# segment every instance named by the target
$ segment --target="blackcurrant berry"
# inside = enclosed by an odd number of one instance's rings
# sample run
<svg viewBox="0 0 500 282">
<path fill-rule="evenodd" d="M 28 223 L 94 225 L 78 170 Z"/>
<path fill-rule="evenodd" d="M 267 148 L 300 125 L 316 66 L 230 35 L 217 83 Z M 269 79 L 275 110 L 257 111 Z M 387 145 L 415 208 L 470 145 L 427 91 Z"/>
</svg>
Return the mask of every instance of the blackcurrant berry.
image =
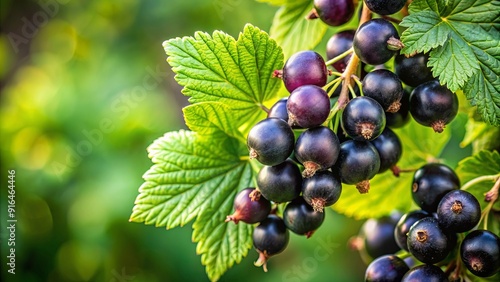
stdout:
<svg viewBox="0 0 500 282">
<path fill-rule="evenodd" d="M 289 232 L 285 224 L 281 218 L 273 214 L 271 214 L 254 229 L 252 239 L 253 237 L 253 245 L 259 254 L 259 258 L 254 264 L 257 266 L 263 266 L 264 271 L 267 272 L 267 261 L 272 256 L 280 253 L 287 247 L 289 240 Z"/>
<path fill-rule="evenodd" d="M 380 164 L 379 173 L 381 173 L 396 165 L 401 157 L 402 153 L 402 145 L 400 140 L 398 136 L 390 129 L 387 126 L 382 133 L 374 140 L 370 141 L 372 145 L 376 148 L 379 154 L 380 158 Z"/>
<path fill-rule="evenodd" d="M 397 244 L 401 249 L 408 251 L 407 240 L 407 236 L 410 229 L 413 224 L 419 220 L 423 218 L 431 216 L 432 215 L 423 210 L 416 210 L 405 214 L 400 219 L 396 225 L 394 232 L 394 237 Z"/>
<path fill-rule="evenodd" d="M 385 63 L 395 55 L 397 49 L 402 47 L 397 44 L 401 44 L 397 30 L 389 21 L 378 18 L 376 19 L 372 19 L 364 23 L 360 26 L 355 34 L 353 41 L 353 47 L 354 51 L 361 61 L 367 64 L 373 65 L 377 65 Z"/>
<path fill-rule="evenodd" d="M 319 18 L 325 23 L 331 26 L 339 26 L 348 22 L 352 18 L 355 9 L 354 5 L 353 0 L 314 0 L 314 9 L 311 15 L 309 15 L 309 19 Z"/>
<path fill-rule="evenodd" d="M 492 232 L 487 230 L 474 230 L 467 235 L 462 242 L 460 248 L 460 252 L 461 258 L 468 270 L 475 275 L 481 277 L 488 277 L 494 275 L 500 271 L 500 238 Z"/>
<path fill-rule="evenodd" d="M 288 123 L 288 119 L 287 102 L 288 98 L 287 97 L 279 100 L 271 107 L 268 113 L 267 117 L 270 118 L 279 118 L 283 120 Z"/>
<path fill-rule="evenodd" d="M 251 224 L 259 222 L 267 218 L 271 210 L 271 204 L 268 200 L 261 196 L 259 192 L 254 188 L 246 188 L 239 192 L 236 196 L 234 200 L 234 206 L 235 212 L 231 215 L 227 216 L 226 222 L 233 221 L 237 224 L 240 221 Z"/>
<path fill-rule="evenodd" d="M 371 11 L 380 15 L 388 15 L 393 14 L 397 12 L 403 8 L 407 1 L 405 0 L 364 0 L 364 1 L 367 6 Z"/>
<path fill-rule="evenodd" d="M 307 203 L 313 207 L 314 211 L 319 212 L 323 212 L 324 207 L 333 205 L 340 197 L 342 190 L 342 186 L 340 181 L 332 172 L 328 171 L 319 171 L 312 176 L 303 180 L 302 192 L 302 196 Z"/>
<path fill-rule="evenodd" d="M 402 54 L 397 54 L 395 58 L 395 72 L 398 76 L 401 81 L 407 85 L 412 87 L 416 87 L 421 84 L 429 81 L 433 80 L 431 69 L 427 66 L 428 58 L 428 54 L 420 53 L 411 57 L 407 57 Z"/>
<path fill-rule="evenodd" d="M 332 35 L 328 41 L 326 46 L 326 50 L 327 60 L 330 60 L 340 55 L 345 52 L 351 48 L 355 32 L 354 30 L 345 30 Z M 348 55 L 342 59 L 332 64 L 332 65 L 337 71 L 342 72 L 344 71 L 350 59 L 351 55 Z"/>
<path fill-rule="evenodd" d="M 391 216 L 386 216 L 379 218 L 373 218 L 366 220 L 361 229 L 361 236 L 364 237 L 364 244 L 366 252 L 373 258 L 381 257 L 382 255 L 393 254 L 397 252 L 401 249 L 397 244 L 394 237 L 394 230 L 400 217 L 399 212 Z"/>
<path fill-rule="evenodd" d="M 400 101 L 400 107 L 398 111 L 394 113 L 386 112 L 386 126 L 392 128 L 399 128 L 403 126 L 410 120 L 409 109 L 409 101 L 410 93 L 404 89 L 403 94 L 403 95 Z"/>
<path fill-rule="evenodd" d="M 275 166 L 264 166 L 259 172 L 257 179 L 257 185 L 260 191 L 265 198 L 276 203 L 282 203 L 290 201 L 298 197 L 300 194 L 302 187 L 302 175 L 297 165 L 292 160 L 287 160 Z"/>
<path fill-rule="evenodd" d="M 406 263 L 400 258 L 394 255 L 386 255 L 378 258 L 371 262 L 368 266 L 365 273 L 365 282 L 392 282 L 401 281 L 402 278 L 409 269 Z"/>
<path fill-rule="evenodd" d="M 250 131 L 247 138 L 247 145 L 249 149 L 251 159 L 255 158 L 262 164 L 271 166 L 281 163 L 287 159 L 293 151 L 295 139 L 293 131 L 287 123 L 281 119 L 277 118 L 267 118 L 254 125 Z"/>
<path fill-rule="evenodd" d="M 437 266 L 430 264 L 423 264 L 415 267 L 409 270 L 404 276 L 401 281 L 404 282 L 416 282 L 420 281 L 439 282 L 447 282 L 449 281 L 447 276 L 441 268 Z"/>
<path fill-rule="evenodd" d="M 329 115 L 330 111 L 330 100 L 328 94 L 320 87 L 313 85 L 305 85 L 297 88 L 290 94 L 287 103 L 287 108 L 289 120 L 288 121 L 289 125 L 294 126 L 298 126 L 304 128 L 309 128 L 318 126 L 325 122 Z"/>
<path fill-rule="evenodd" d="M 411 189 L 414 202 L 421 208 L 431 213 L 436 212 L 439 203 L 445 194 L 460 187 L 460 182 L 458 177 L 454 171 L 446 165 L 437 163 L 430 163 L 423 166 L 416 171 L 413 177 L 413 183 Z"/>
<path fill-rule="evenodd" d="M 317 53 L 313 51 L 301 51 L 292 55 L 286 62 L 282 71 L 282 77 L 285 87 L 290 93 L 297 88 L 304 85 L 315 85 L 321 87 L 326 84 L 328 72 L 323 58 Z"/>
<path fill-rule="evenodd" d="M 442 261 L 449 253 L 454 245 L 452 236 L 441 229 L 437 220 L 433 217 L 426 217 L 419 220 L 412 225 L 408 233 L 407 242 L 409 251 L 415 258 L 424 263 L 433 264 Z"/>
<path fill-rule="evenodd" d="M 338 159 L 332 170 L 338 173 L 342 182 L 346 184 L 355 184 L 360 193 L 367 193 L 369 189 L 369 179 L 373 178 L 378 173 L 380 166 L 380 157 L 375 147 L 370 142 L 349 140 L 344 142 L 340 146 L 340 151 Z"/>
<path fill-rule="evenodd" d="M 359 141 L 369 141 L 378 137 L 382 132 L 385 127 L 386 119 L 384 111 L 378 102 L 371 98 L 361 96 L 363 97 L 357 97 L 349 101 L 342 113 L 342 122 L 341 124 L 344 131 L 352 138 Z"/>
<path fill-rule="evenodd" d="M 372 98 L 378 102 L 386 112 L 390 112 L 393 113 L 398 111 L 400 107 L 400 101 L 404 92 L 401 81 L 399 80 L 398 76 L 389 70 L 385 69 L 376 69 L 365 76 L 362 82 L 362 87 L 364 95 Z"/>
<path fill-rule="evenodd" d="M 437 208 L 438 221 L 441 227 L 446 231 L 459 233 L 469 231 L 479 223 L 481 216 L 481 208 L 478 200 L 469 192 L 461 190 L 453 190 L 444 195 Z"/>
<path fill-rule="evenodd" d="M 446 125 L 454 119 L 458 111 L 458 100 L 457 95 L 449 90 L 444 86 L 440 85 L 438 80 L 433 80 L 419 85 L 413 90 L 410 96 L 410 111 L 413 118 L 419 123 L 425 126 L 432 127 L 434 131 L 439 133 L 443 131 Z"/>
<path fill-rule="evenodd" d="M 320 227 L 324 220 L 325 216 L 325 212 L 318 212 L 314 211 L 313 207 L 308 204 L 302 197 L 299 197 L 287 204 L 283 213 L 283 218 L 284 222 L 288 229 L 295 233 L 301 235 L 305 235 L 308 239 L 312 236 L 315 230 Z"/>
<path fill-rule="evenodd" d="M 303 176 L 310 177 L 318 170 L 325 170 L 334 165 L 338 157 L 340 146 L 338 138 L 332 130 L 324 126 L 311 128 L 301 133 L 296 142 L 295 151 L 296 158 L 303 164 L 304 168 Z"/>
</svg>

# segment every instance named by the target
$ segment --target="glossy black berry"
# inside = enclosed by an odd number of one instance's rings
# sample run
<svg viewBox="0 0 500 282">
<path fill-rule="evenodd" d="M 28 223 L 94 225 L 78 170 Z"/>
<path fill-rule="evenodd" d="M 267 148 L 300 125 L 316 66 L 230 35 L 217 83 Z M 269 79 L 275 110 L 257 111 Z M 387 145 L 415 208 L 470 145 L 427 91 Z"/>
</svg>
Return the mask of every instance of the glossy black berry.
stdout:
<svg viewBox="0 0 500 282">
<path fill-rule="evenodd" d="M 287 103 L 288 97 L 279 100 L 270 108 L 267 117 L 270 118 L 278 118 L 283 120 L 288 123 L 288 118 Z"/>
<path fill-rule="evenodd" d="M 488 277 L 494 275 L 500 271 L 500 238 L 492 232 L 487 230 L 476 230 L 469 233 L 464 239 L 460 247 L 460 252 L 461 258 L 467 269 L 477 276 L 482 277 Z"/>
<path fill-rule="evenodd" d="M 328 0 L 314 0 L 314 10 L 313 15 L 308 16 L 311 19 L 316 18 L 320 18 L 323 22 L 331 26 L 338 26 L 346 23 L 353 17 L 355 7 L 354 6 L 353 0 L 334 0 L 336 1 Z"/>
<path fill-rule="evenodd" d="M 401 10 L 404 6 L 407 1 L 405 0 L 364 0 L 364 1 L 367 6 L 371 11 L 380 15 L 388 15 L 393 14 Z"/>
<path fill-rule="evenodd" d="M 327 60 L 330 60 L 340 55 L 345 52 L 351 48 L 355 32 L 354 30 L 346 30 L 333 34 L 327 42 L 326 49 Z M 352 55 L 349 55 L 331 65 L 339 72 L 343 72 L 345 69 Z"/>
<path fill-rule="evenodd" d="M 399 43 L 399 36 L 395 27 L 388 21 L 383 19 L 377 18 L 378 19 L 373 19 L 366 22 L 359 27 L 354 37 L 353 46 L 354 51 L 361 61 L 367 64 L 373 65 L 377 65 L 385 63 L 395 55 L 399 47 L 395 46 Z"/>
<path fill-rule="evenodd" d="M 342 122 L 341 124 L 343 129 L 352 139 L 360 141 L 369 141 L 378 137 L 382 132 L 385 127 L 386 119 L 384 111 L 378 102 L 371 98 L 361 96 L 363 97 L 357 97 L 349 101 L 349 102 L 344 109 L 342 115 Z"/>
<path fill-rule="evenodd" d="M 415 258 L 424 263 L 433 264 L 442 261 L 449 253 L 455 244 L 451 235 L 442 230 L 439 225 L 437 220 L 433 217 L 426 217 L 419 220 L 412 225 L 408 233 L 407 242 L 409 251 Z"/>
<path fill-rule="evenodd" d="M 400 101 L 403 96 L 404 91 L 401 82 L 396 74 L 386 69 L 376 69 L 365 76 L 362 82 L 362 87 L 364 95 L 372 98 L 378 102 L 386 112 L 390 112 L 393 113 L 398 111 L 400 107 Z"/>
<path fill-rule="evenodd" d="M 293 131 L 287 123 L 281 119 L 277 118 L 267 118 L 254 125 L 250 131 L 247 138 L 247 146 L 250 152 L 250 159 L 256 158 L 262 164 L 270 166 L 279 164 L 286 160 L 293 151 L 295 139 Z"/>
<path fill-rule="evenodd" d="M 301 51 L 292 55 L 286 62 L 282 71 L 282 78 L 285 86 L 288 91 L 291 92 L 297 88 L 304 85 L 315 85 L 321 87 L 326 84 L 328 72 L 323 58 L 317 53 L 313 51 Z"/>
<path fill-rule="evenodd" d="M 313 207 L 308 204 L 302 197 L 299 197 L 287 204 L 283 213 L 283 218 L 284 222 L 288 229 L 295 233 L 300 235 L 304 235 L 308 238 L 311 237 L 315 230 L 320 227 L 324 220 L 325 216 L 325 212 L 320 212 L 314 211 Z"/>
<path fill-rule="evenodd" d="M 365 273 L 365 282 L 392 282 L 401 281 L 402 278 L 409 269 L 406 263 L 400 258 L 394 255 L 386 255 L 378 258 L 371 262 L 368 266 Z"/>
<path fill-rule="evenodd" d="M 369 218 L 363 225 L 361 231 L 361 236 L 364 237 L 364 246 L 366 251 L 373 259 L 381 256 L 398 252 L 400 248 L 397 244 L 394 237 L 394 230 L 400 217 L 399 213 L 390 216 L 386 216 L 379 218 Z"/>
<path fill-rule="evenodd" d="M 287 160 L 275 166 L 264 166 L 259 172 L 257 179 L 257 185 L 260 191 L 265 198 L 276 203 L 282 203 L 290 201 L 298 197 L 300 194 L 302 187 L 302 175 L 297 165 L 292 160 Z"/>
<path fill-rule="evenodd" d="M 288 117 L 289 117 L 288 123 L 292 126 L 298 126 L 304 128 L 309 128 L 318 126 L 325 122 L 329 115 L 330 111 L 330 100 L 328 94 L 320 87 L 313 85 L 305 85 L 297 88 L 291 93 L 288 99 L 287 104 Z"/>
<path fill-rule="evenodd" d="M 403 95 L 400 101 L 400 107 L 398 111 L 394 113 L 386 112 L 386 126 L 392 128 L 398 128 L 402 127 L 406 124 L 407 124 L 410 119 L 409 108 L 409 100 L 410 94 L 407 90 L 403 90 Z"/>
<path fill-rule="evenodd" d="M 232 221 L 237 224 L 240 221 L 251 224 L 259 222 L 267 218 L 271 210 L 271 204 L 268 200 L 261 196 L 259 192 L 254 188 L 246 188 L 239 192 L 236 196 L 233 204 L 235 211 L 232 215 L 227 216 L 226 222 Z"/>
<path fill-rule="evenodd" d="M 369 189 L 369 179 L 373 178 L 378 173 L 380 166 L 380 157 L 375 147 L 370 142 L 362 141 L 349 140 L 344 142 L 340 146 L 340 151 L 338 160 L 332 169 L 339 174 L 342 183 L 349 184 L 356 184 L 357 187 L 360 193 L 367 193 Z"/>
<path fill-rule="evenodd" d="M 432 215 L 423 210 L 416 210 L 405 214 L 401 217 L 396 226 L 394 230 L 394 237 L 397 244 L 401 249 L 408 251 L 407 240 L 407 236 L 410 229 L 413 224 L 419 220 L 423 218 L 431 216 Z"/>
<path fill-rule="evenodd" d="M 415 267 L 409 270 L 404 276 L 401 281 L 404 282 L 416 282 L 420 281 L 425 282 L 423 281 L 434 282 L 447 282 L 449 281 L 447 276 L 441 268 L 437 266 L 430 264 L 423 264 Z"/>
<path fill-rule="evenodd" d="M 478 200 L 469 192 L 461 190 L 453 190 L 444 195 L 437 208 L 438 221 L 441 227 L 446 231 L 459 233 L 469 231 L 477 225 L 481 217 L 481 208 Z"/>
<path fill-rule="evenodd" d="M 259 254 L 259 258 L 255 263 L 256 266 L 263 266 L 264 271 L 267 272 L 267 260 L 272 256 L 280 253 L 287 247 L 289 240 L 289 232 L 283 220 L 279 217 L 273 214 L 271 214 L 254 229 L 253 236 L 253 245 Z"/>
<path fill-rule="evenodd" d="M 436 133 L 442 132 L 447 124 L 454 119 L 458 112 L 458 99 L 456 94 L 452 92 L 444 86 L 440 85 L 438 80 L 433 80 L 419 85 L 413 90 L 410 96 L 410 111 L 413 118 L 419 123 L 425 126 L 432 127 Z"/>
<path fill-rule="evenodd" d="M 302 192 L 302 196 L 307 203 L 313 207 L 314 211 L 323 212 L 324 207 L 333 205 L 340 197 L 342 190 L 342 186 L 340 181 L 332 172 L 328 171 L 319 171 L 312 176 L 303 180 Z"/>
<path fill-rule="evenodd" d="M 458 177 L 454 171 L 446 165 L 437 163 L 430 163 L 423 166 L 416 171 L 414 175 L 411 190 L 414 202 L 421 208 L 431 213 L 436 212 L 438 205 L 444 195 L 453 190 L 460 188 L 460 182 Z"/>
<path fill-rule="evenodd" d="M 402 145 L 400 140 L 398 136 L 390 129 L 387 126 L 382 133 L 375 140 L 369 141 L 374 145 L 378 152 L 380 157 L 380 164 L 379 173 L 381 173 L 396 165 L 402 155 Z"/>
<path fill-rule="evenodd" d="M 402 54 L 397 54 L 395 58 L 395 72 L 398 76 L 401 81 L 407 85 L 412 87 L 416 87 L 421 84 L 429 81 L 433 80 L 432 71 L 427 65 L 428 59 L 428 54 L 420 53 L 408 58 Z"/>
<path fill-rule="evenodd" d="M 330 167 L 334 165 L 339 155 L 340 145 L 339 141 L 335 133 L 330 128 L 323 126 L 308 129 L 301 133 L 296 142 L 295 151 L 295 156 L 304 167 L 303 175 L 307 177 L 313 176 L 316 171 L 329 169 Z"/>
</svg>

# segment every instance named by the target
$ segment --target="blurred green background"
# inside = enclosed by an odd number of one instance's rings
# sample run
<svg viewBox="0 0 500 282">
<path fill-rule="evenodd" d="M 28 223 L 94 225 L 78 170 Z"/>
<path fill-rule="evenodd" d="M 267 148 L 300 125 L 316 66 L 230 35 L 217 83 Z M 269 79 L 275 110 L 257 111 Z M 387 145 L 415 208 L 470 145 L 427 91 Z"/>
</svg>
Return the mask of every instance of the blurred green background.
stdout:
<svg viewBox="0 0 500 282">
<path fill-rule="evenodd" d="M 15 1 L 2 1 L 0 10 L 1 152 L 1 281 L 209 281 L 192 242 L 190 226 L 168 230 L 128 222 L 143 174 L 151 166 L 145 150 L 151 142 L 168 131 L 184 128 L 181 110 L 187 103 L 169 68 L 161 43 L 168 38 L 190 35 L 199 30 L 210 32 L 218 28 L 236 37 L 247 21 L 265 30 L 269 30 L 276 7 L 248 0 L 171 0 L 167 1 L 111 0 L 73 1 L 69 0 Z M 258 254 L 252 249 L 245 260 L 231 268 L 220 281 L 361 281 L 365 267 L 358 254 L 347 247 L 348 238 L 357 233 L 361 224 L 328 210 L 326 222 L 310 240 L 292 234 L 289 247 L 284 253 L 270 260 L 269 274 L 253 266 Z M 6 273 L 7 254 L 7 185 L 9 168 L 16 170 L 16 275 Z"/>
</svg>

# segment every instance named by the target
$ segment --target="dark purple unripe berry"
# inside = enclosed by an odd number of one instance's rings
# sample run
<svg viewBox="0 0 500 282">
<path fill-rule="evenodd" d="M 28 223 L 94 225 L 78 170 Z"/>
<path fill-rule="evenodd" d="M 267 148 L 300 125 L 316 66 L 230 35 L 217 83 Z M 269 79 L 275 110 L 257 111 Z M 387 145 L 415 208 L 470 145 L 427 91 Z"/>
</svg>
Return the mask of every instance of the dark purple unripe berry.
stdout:
<svg viewBox="0 0 500 282">
<path fill-rule="evenodd" d="M 421 84 L 429 81 L 433 80 L 431 69 L 427 66 L 428 58 L 428 54 L 420 53 L 408 58 L 402 54 L 397 54 L 395 58 L 395 72 L 398 76 L 401 81 L 407 85 L 412 87 L 416 87 Z"/>
<path fill-rule="evenodd" d="M 434 131 L 439 133 L 443 131 L 446 125 L 454 119 L 458 112 L 458 100 L 457 95 L 444 86 L 440 85 L 438 80 L 433 80 L 419 85 L 413 90 L 410 96 L 410 111 L 413 118 L 419 123 L 425 126 L 432 127 Z"/>
<path fill-rule="evenodd" d="M 430 264 L 422 264 L 424 265 L 419 265 L 409 270 L 404 276 L 401 281 L 404 282 L 417 282 L 421 281 L 422 282 L 426 281 L 431 282 L 447 282 L 449 281 L 447 276 L 441 268 L 437 266 Z"/>
<path fill-rule="evenodd" d="M 342 186 L 340 181 L 332 172 L 328 171 L 319 171 L 312 176 L 304 179 L 303 183 L 302 192 L 302 196 L 307 203 L 313 207 L 314 211 L 319 212 L 323 212 L 324 207 L 333 205 L 340 197 L 342 190 Z"/>
<path fill-rule="evenodd" d="M 415 203 L 424 210 L 431 213 L 436 212 L 439 203 L 444 195 L 453 190 L 460 188 L 460 182 L 458 177 L 454 171 L 446 165 L 437 163 L 430 163 L 423 166 L 416 171 L 413 178 L 412 191 L 412 196 Z"/>
<path fill-rule="evenodd" d="M 288 123 L 288 119 L 287 102 L 288 98 L 287 97 L 279 100 L 271 107 L 268 113 L 267 117 L 270 118 L 279 118 L 283 120 Z"/>
<path fill-rule="evenodd" d="M 302 197 L 299 197 L 287 204 L 287 205 L 283 213 L 283 218 L 284 222 L 288 229 L 295 233 L 301 235 L 305 235 L 308 239 L 312 236 L 315 230 L 320 227 L 324 220 L 325 216 L 325 212 L 320 212 L 314 211 L 313 207 L 308 204 Z"/>
<path fill-rule="evenodd" d="M 432 217 L 426 217 L 419 220 L 412 225 L 408 233 L 407 242 L 409 251 L 415 258 L 424 263 L 433 264 L 442 261 L 448 255 L 455 243 L 452 236 L 441 229 L 436 219 Z"/>
<path fill-rule="evenodd" d="M 227 216 L 226 222 L 232 221 L 236 223 L 236 224 L 240 221 L 251 224 L 259 222 L 267 218 L 271 210 L 271 204 L 268 200 L 261 196 L 259 192 L 254 188 L 246 188 L 239 192 L 236 196 L 233 204 L 235 211 L 232 215 Z"/>
<path fill-rule="evenodd" d="M 259 172 L 257 179 L 257 185 L 263 197 L 276 203 L 282 203 L 290 201 L 298 197 L 300 194 L 302 187 L 302 175 L 297 165 L 292 160 L 287 160 L 282 163 L 275 166 L 264 166 Z"/>
<path fill-rule="evenodd" d="M 282 71 L 282 77 L 285 87 L 290 93 L 297 88 L 304 85 L 315 85 L 321 87 L 325 85 L 327 81 L 328 72 L 323 58 L 317 53 L 313 51 L 301 51 L 292 55 L 286 62 Z"/>
<path fill-rule="evenodd" d="M 355 9 L 354 5 L 353 0 L 314 0 L 314 9 L 312 13 L 309 17 L 310 19 L 319 18 L 325 23 L 331 26 L 339 26 L 348 22 L 352 18 Z"/>
<path fill-rule="evenodd" d="M 460 247 L 460 252 L 461 258 L 468 270 L 472 272 L 475 275 L 481 277 L 488 277 L 494 275 L 500 271 L 500 238 L 492 232 L 487 230 L 476 230 L 469 233 L 464 239 Z"/>
<path fill-rule="evenodd" d="M 394 230 L 399 219 L 400 214 L 396 214 L 392 216 L 386 216 L 379 218 L 371 218 L 366 221 L 363 225 L 361 231 L 361 236 L 364 237 L 364 246 L 366 251 L 372 258 L 376 258 L 382 256 L 382 255 L 393 254 L 399 251 L 400 249 L 395 240 L 394 235 Z"/>
<path fill-rule="evenodd" d="M 404 91 L 401 82 L 396 74 L 386 69 L 376 69 L 365 76 L 362 82 L 362 87 L 364 95 L 377 101 L 382 107 L 384 111 L 393 113 L 398 111 L 401 105 L 400 101 L 403 96 Z"/>
<path fill-rule="evenodd" d="M 342 54 L 351 48 L 352 46 L 353 39 L 355 32 L 354 30 L 346 30 L 337 33 L 331 36 L 327 43 L 326 50 L 327 60 L 330 60 Z M 342 72 L 344 71 L 352 55 L 348 55 L 340 60 L 332 64 L 332 65 L 337 71 Z"/>
<path fill-rule="evenodd" d="M 284 121 L 278 118 L 267 118 L 254 125 L 250 131 L 247 138 L 247 145 L 250 152 L 250 159 L 256 158 L 261 163 L 265 165 L 271 166 L 279 164 L 285 161 L 289 157 L 293 150 L 295 141 L 294 133 L 290 126 Z"/>
<path fill-rule="evenodd" d="M 309 128 L 318 126 L 325 122 L 329 115 L 330 111 L 330 99 L 326 91 L 320 87 L 313 85 L 305 85 L 297 88 L 290 94 L 287 103 L 287 108 L 289 120 L 288 121 L 289 125 L 294 126 L 298 126 L 304 128 Z"/>
<path fill-rule="evenodd" d="M 393 57 L 401 47 L 397 30 L 389 21 L 378 18 L 376 19 L 372 19 L 362 24 L 358 29 L 354 37 L 353 46 L 354 51 L 361 61 L 367 64 L 374 65 L 383 64 Z"/>
<path fill-rule="evenodd" d="M 368 266 L 365 273 L 365 282 L 399 282 L 405 274 L 409 269 L 408 265 L 400 258 L 394 255 L 386 255 L 378 258 L 371 262 Z"/>
<path fill-rule="evenodd" d="M 378 152 L 380 157 L 380 164 L 379 173 L 381 173 L 396 165 L 402 155 L 402 145 L 400 140 L 398 136 L 390 129 L 387 126 L 382 133 L 374 140 L 370 141 L 372 145 L 374 145 Z"/>
<path fill-rule="evenodd" d="M 460 233 L 468 231 L 475 227 L 479 223 L 481 216 L 481 208 L 478 200 L 469 192 L 461 190 L 453 190 L 444 195 L 437 208 L 438 222 L 443 229 L 451 232 Z"/>
<path fill-rule="evenodd" d="M 378 173 L 380 166 L 380 157 L 375 147 L 370 142 L 362 141 L 349 140 L 341 143 L 339 157 L 332 170 L 338 173 L 342 182 L 346 184 L 355 184 L 360 193 L 367 193 L 369 189 L 369 179 L 373 178 Z"/>
<path fill-rule="evenodd" d="M 353 139 L 359 141 L 369 141 L 378 137 L 382 132 L 385 127 L 386 121 L 385 114 L 383 109 L 378 102 L 371 98 L 361 96 L 363 97 L 357 97 L 349 101 L 349 102 L 344 109 L 342 115 L 342 122 L 341 124 L 344 131 Z"/>
<path fill-rule="evenodd" d="M 364 0 L 364 1 L 367 6 L 371 11 L 380 15 L 388 15 L 393 14 L 401 10 L 404 6 L 407 1 L 408 0 Z"/>
<path fill-rule="evenodd" d="M 253 245 L 259 254 L 259 258 L 254 264 L 257 266 L 263 266 L 264 271 L 267 272 L 267 261 L 272 256 L 280 253 L 287 247 L 289 240 L 289 232 L 285 224 L 282 219 L 275 215 L 271 214 L 255 228 L 252 236 L 253 240 Z"/>
<path fill-rule="evenodd" d="M 430 217 L 432 215 L 427 212 L 423 210 L 416 210 L 408 213 L 402 216 L 396 225 L 394 232 L 394 237 L 397 244 L 401 249 L 408 251 L 407 239 L 407 235 L 412 225 L 419 220 L 426 217 Z"/>
<path fill-rule="evenodd" d="M 295 151 L 295 157 L 304 165 L 304 171 L 303 173 L 304 177 L 309 177 L 319 170 L 324 170 L 328 169 L 335 164 L 339 154 L 340 144 L 337 136 L 332 130 L 324 126 L 311 128 L 301 133 L 296 142 Z"/>
</svg>

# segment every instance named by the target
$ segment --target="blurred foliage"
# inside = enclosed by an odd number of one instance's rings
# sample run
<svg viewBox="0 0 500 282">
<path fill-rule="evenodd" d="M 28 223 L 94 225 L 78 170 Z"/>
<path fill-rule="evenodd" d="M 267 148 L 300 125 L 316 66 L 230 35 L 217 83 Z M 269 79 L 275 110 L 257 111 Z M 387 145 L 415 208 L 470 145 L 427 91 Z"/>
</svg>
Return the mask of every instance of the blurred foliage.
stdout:
<svg viewBox="0 0 500 282">
<path fill-rule="evenodd" d="M 109 0 L 72 1 L 68 0 L 24 1 L 1 1 L 0 17 L 1 161 L 1 243 L 2 281 L 208 281 L 196 252 L 189 227 L 167 230 L 127 222 L 143 175 L 150 165 L 145 148 L 165 132 L 184 128 L 181 110 L 187 103 L 168 66 L 161 43 L 170 38 L 192 34 L 198 30 L 210 32 L 220 29 L 236 37 L 247 21 L 267 31 L 277 8 L 266 4 L 240 0 L 171 0 L 167 1 Z M 258 254 L 251 249 L 248 257 L 225 274 L 220 281 L 327 281 L 359 281 L 365 271 L 358 254 L 347 248 L 347 239 L 358 231 L 360 223 L 328 211 L 326 224 L 309 240 L 293 235 L 289 247 L 283 254 L 272 259 L 267 274 L 252 265 Z M 5 266 L 7 253 L 6 238 L 7 169 L 16 169 L 16 275 L 7 274 Z"/>
</svg>

